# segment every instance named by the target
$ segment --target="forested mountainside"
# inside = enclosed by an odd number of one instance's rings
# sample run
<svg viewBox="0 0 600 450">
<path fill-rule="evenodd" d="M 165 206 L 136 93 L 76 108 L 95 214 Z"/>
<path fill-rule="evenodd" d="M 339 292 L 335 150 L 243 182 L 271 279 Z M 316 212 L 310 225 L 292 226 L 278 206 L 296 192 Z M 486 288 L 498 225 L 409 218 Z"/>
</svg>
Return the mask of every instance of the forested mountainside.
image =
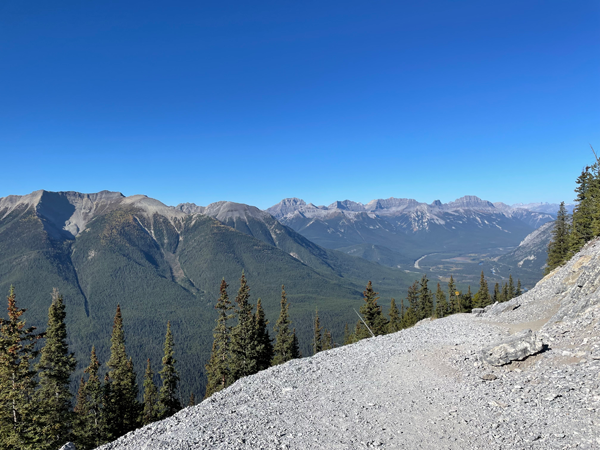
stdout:
<svg viewBox="0 0 600 450">
<path fill-rule="evenodd" d="M 253 304 L 260 297 L 271 327 L 278 315 L 281 285 L 285 283 L 291 305 L 290 314 L 303 348 L 308 350 L 312 327 L 312 317 L 317 306 L 322 320 L 337 340 L 341 339 L 344 323 L 356 321 L 352 307 L 360 306 L 361 293 L 367 281 L 371 279 L 382 295 L 384 305 L 392 296 L 403 297 L 409 284 L 421 274 L 409 274 L 317 246 L 288 228 L 273 222 L 272 243 L 267 240 L 267 231 L 255 232 L 259 239 L 224 224 L 206 214 L 191 214 L 144 196 L 125 197 L 120 193 L 104 191 L 96 194 L 38 191 L 25 196 L 11 196 L 0 199 L 0 290 L 7 293 L 11 285 L 15 286 L 20 305 L 26 308 L 28 325 L 45 325 L 53 287 L 57 287 L 65 297 L 70 344 L 79 361 L 79 372 L 88 363 L 91 346 L 95 344 L 100 361 L 106 361 L 113 318 L 117 304 L 121 304 L 128 349 L 140 379 L 147 357 L 159 362 L 167 320 L 171 321 L 180 373 L 183 399 L 192 391 L 201 396 L 204 389 L 204 365 L 209 355 L 216 314 L 214 309 L 222 277 L 236 290 L 243 270 L 248 280 Z"/>
<path fill-rule="evenodd" d="M 511 207 L 502 203 L 492 203 L 473 196 L 467 196 L 446 204 L 436 201 L 430 204 L 420 203 L 415 200 L 394 198 L 373 200 L 365 205 L 347 200 L 335 202 L 328 206 L 316 206 L 296 198 L 285 199 L 267 210 L 282 223 L 290 227 L 310 240 L 324 247 L 338 250 L 392 267 L 423 269 L 441 277 L 447 277 L 451 274 L 467 283 L 475 283 L 483 264 L 517 247 L 521 241 L 538 227 L 553 220 L 555 216 L 547 213 Z"/>
</svg>

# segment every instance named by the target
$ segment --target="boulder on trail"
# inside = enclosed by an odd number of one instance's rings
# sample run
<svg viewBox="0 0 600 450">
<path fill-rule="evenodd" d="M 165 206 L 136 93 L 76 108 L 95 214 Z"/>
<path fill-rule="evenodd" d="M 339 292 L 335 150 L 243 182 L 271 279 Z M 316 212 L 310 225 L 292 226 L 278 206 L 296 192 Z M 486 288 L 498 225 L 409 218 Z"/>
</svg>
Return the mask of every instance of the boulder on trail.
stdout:
<svg viewBox="0 0 600 450">
<path fill-rule="evenodd" d="M 530 356 L 540 352 L 543 348 L 543 343 L 532 330 L 528 329 L 513 336 L 501 343 L 485 349 L 481 352 L 482 360 L 493 366 L 499 366 L 504 365 L 516 360 L 523 360 Z"/>
</svg>

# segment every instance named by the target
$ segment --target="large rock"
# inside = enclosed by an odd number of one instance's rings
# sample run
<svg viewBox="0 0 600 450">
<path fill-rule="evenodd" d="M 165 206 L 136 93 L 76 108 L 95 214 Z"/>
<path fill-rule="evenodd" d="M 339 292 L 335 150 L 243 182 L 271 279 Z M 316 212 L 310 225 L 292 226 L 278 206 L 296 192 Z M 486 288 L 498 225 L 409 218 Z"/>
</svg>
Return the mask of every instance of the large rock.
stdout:
<svg viewBox="0 0 600 450">
<path fill-rule="evenodd" d="M 513 336 L 500 344 L 483 350 L 482 353 L 482 359 L 489 364 L 495 366 L 499 366 L 504 365 L 516 360 L 523 360 L 529 356 L 540 352 L 543 348 L 543 343 L 532 330 L 528 329 Z"/>
<path fill-rule="evenodd" d="M 70 442 L 69 442 L 60 448 L 60 450 L 76 450 L 76 447 L 74 443 Z"/>
</svg>

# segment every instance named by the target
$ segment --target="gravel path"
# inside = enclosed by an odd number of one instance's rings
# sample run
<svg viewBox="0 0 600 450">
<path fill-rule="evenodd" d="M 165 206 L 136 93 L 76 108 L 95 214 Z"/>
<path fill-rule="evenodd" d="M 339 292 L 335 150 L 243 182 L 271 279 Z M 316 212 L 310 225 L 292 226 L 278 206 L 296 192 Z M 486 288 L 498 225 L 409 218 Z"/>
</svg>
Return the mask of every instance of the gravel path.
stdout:
<svg viewBox="0 0 600 450">
<path fill-rule="evenodd" d="M 589 246 L 569 264 L 519 299 L 489 308 L 481 317 L 463 314 L 437 320 L 427 320 L 399 333 L 366 340 L 282 365 L 243 379 L 195 407 L 187 408 L 174 416 L 131 433 L 101 448 L 105 450 L 138 449 L 352 449 L 375 448 L 404 449 L 600 449 L 600 324 L 600 303 L 596 292 L 600 282 L 600 243 Z M 505 366 L 494 367 L 481 362 L 479 355 L 484 347 L 499 342 L 524 327 L 538 330 L 548 347 L 545 352 Z"/>
</svg>

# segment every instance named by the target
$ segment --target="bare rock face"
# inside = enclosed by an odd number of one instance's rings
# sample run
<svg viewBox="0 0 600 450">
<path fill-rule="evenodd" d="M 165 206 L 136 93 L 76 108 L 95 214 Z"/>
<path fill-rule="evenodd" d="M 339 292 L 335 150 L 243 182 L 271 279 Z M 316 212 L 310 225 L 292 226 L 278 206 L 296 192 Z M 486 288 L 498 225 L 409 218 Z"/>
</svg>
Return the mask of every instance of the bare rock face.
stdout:
<svg viewBox="0 0 600 450">
<path fill-rule="evenodd" d="M 70 442 L 69 442 L 60 448 L 60 450 L 76 450 L 76 447 L 74 443 Z"/>
<path fill-rule="evenodd" d="M 523 360 L 529 356 L 539 353 L 544 347 L 543 343 L 532 330 L 527 329 L 511 337 L 500 344 L 483 350 L 481 355 L 483 360 L 487 363 L 493 366 L 501 366 L 517 360 Z"/>
</svg>

